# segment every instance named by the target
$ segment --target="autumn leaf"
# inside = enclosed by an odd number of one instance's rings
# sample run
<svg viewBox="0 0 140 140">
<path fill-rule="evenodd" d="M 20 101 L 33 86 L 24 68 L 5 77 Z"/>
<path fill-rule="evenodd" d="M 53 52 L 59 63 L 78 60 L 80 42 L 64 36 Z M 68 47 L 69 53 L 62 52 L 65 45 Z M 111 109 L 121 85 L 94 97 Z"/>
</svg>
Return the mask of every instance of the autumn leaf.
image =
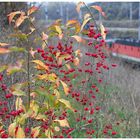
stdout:
<svg viewBox="0 0 140 140">
<path fill-rule="evenodd" d="M 87 12 L 84 16 L 84 20 L 92 16 L 88 13 Z"/>
<path fill-rule="evenodd" d="M 16 28 L 20 26 L 27 17 L 27 15 L 26 17 L 24 12 L 22 12 L 19 18 L 16 20 L 15 25 Z"/>
<path fill-rule="evenodd" d="M 20 90 L 16 90 L 12 92 L 13 95 L 20 96 L 26 96 L 26 93 L 24 91 Z"/>
<path fill-rule="evenodd" d="M 22 102 L 23 102 L 21 98 L 19 97 L 18 96 L 15 102 L 15 106 L 16 110 L 21 109 L 22 109 Z"/>
<path fill-rule="evenodd" d="M 21 14 L 21 11 L 15 11 L 17 12 L 12 12 L 6 16 L 8 16 L 8 19 L 10 25 L 13 19 L 17 14 Z"/>
<path fill-rule="evenodd" d="M 37 114 L 39 109 L 39 105 L 34 101 L 36 100 L 32 100 L 30 103 L 30 110 L 33 111 L 33 115 L 32 113 L 33 116 Z"/>
<path fill-rule="evenodd" d="M 73 62 L 75 66 L 79 65 L 79 61 L 80 62 L 78 57 L 76 57 L 73 61 L 75 62 Z"/>
<path fill-rule="evenodd" d="M 0 42 L 0 47 L 3 47 L 11 45 L 10 44 Z"/>
<path fill-rule="evenodd" d="M 62 30 L 61 30 L 60 26 L 56 25 L 55 27 L 57 32 L 59 33 L 57 34 L 62 34 Z"/>
<path fill-rule="evenodd" d="M 23 128 L 22 129 L 19 125 L 15 133 L 15 137 L 18 138 L 25 138 L 25 134 Z"/>
<path fill-rule="evenodd" d="M 48 74 L 38 75 L 38 79 L 43 80 L 43 79 L 48 80 L 52 82 L 55 82 L 57 78 L 56 74 L 54 73 L 50 73 L 52 74 Z"/>
<path fill-rule="evenodd" d="M 39 8 L 35 6 L 31 6 L 33 7 L 29 8 L 28 12 L 27 10 L 27 15 L 30 15 L 38 10 Z"/>
<path fill-rule="evenodd" d="M 8 128 L 8 132 L 9 136 L 14 137 L 15 137 L 16 124 L 15 122 L 11 124 L 10 124 Z"/>
<path fill-rule="evenodd" d="M 23 125 L 24 125 L 26 120 L 28 117 L 28 115 L 27 114 L 23 114 L 18 117 L 17 118 L 17 123 Z"/>
<path fill-rule="evenodd" d="M 71 24 L 75 24 L 79 21 L 75 20 L 68 20 L 66 24 L 66 26 L 73 25 Z"/>
<path fill-rule="evenodd" d="M 33 60 L 32 62 L 36 63 L 39 67 L 36 68 L 40 68 L 42 70 L 49 70 L 49 67 L 45 65 L 42 61 L 38 60 Z"/>
<path fill-rule="evenodd" d="M 81 29 L 81 27 L 80 23 L 77 22 L 75 25 L 75 34 L 79 33 Z"/>
<path fill-rule="evenodd" d="M 106 39 L 106 35 L 104 26 L 101 24 L 100 23 L 101 34 L 104 40 Z"/>
<path fill-rule="evenodd" d="M 62 29 L 59 27 L 61 26 L 55 25 L 56 32 L 57 32 L 60 39 L 64 38 L 63 37 Z"/>
<path fill-rule="evenodd" d="M 60 94 L 58 90 L 56 89 L 55 88 L 54 93 L 58 100 L 60 98 Z"/>
<path fill-rule="evenodd" d="M 93 18 L 87 18 L 85 19 L 84 20 L 81 27 L 81 31 L 82 31 L 84 27 L 88 22 L 89 21 Z"/>
<path fill-rule="evenodd" d="M 81 6 L 85 5 L 84 4 L 84 2 L 78 2 L 77 6 L 76 7 L 77 12 L 79 13 L 80 11 Z"/>
<path fill-rule="evenodd" d="M 77 56 L 81 56 L 81 50 L 79 49 L 75 51 L 75 55 Z"/>
<path fill-rule="evenodd" d="M 36 127 L 31 129 L 31 135 L 34 139 L 35 138 L 39 135 L 40 130 L 40 126 Z"/>
<path fill-rule="evenodd" d="M 61 83 L 63 87 L 65 94 L 68 95 L 69 93 L 69 89 L 66 83 L 60 80 Z"/>
<path fill-rule="evenodd" d="M 58 122 L 59 123 L 61 127 L 70 127 L 68 121 L 65 119 L 61 120 L 54 120 L 54 122 Z"/>
<path fill-rule="evenodd" d="M 10 53 L 11 51 L 8 49 L 4 48 L 0 48 L 0 54 Z"/>
<path fill-rule="evenodd" d="M 101 15 L 105 17 L 106 16 L 101 7 L 96 5 L 92 6 L 89 7 L 96 9 L 99 13 L 103 14 Z"/>
<path fill-rule="evenodd" d="M 73 111 L 74 111 L 74 110 L 71 105 L 69 101 L 64 99 L 58 99 L 57 101 L 65 105 L 66 107 L 67 108 Z"/>
<path fill-rule="evenodd" d="M 53 25 L 57 25 L 60 26 L 62 22 L 62 19 L 58 19 L 54 21 L 56 22 L 53 23 Z"/>
</svg>

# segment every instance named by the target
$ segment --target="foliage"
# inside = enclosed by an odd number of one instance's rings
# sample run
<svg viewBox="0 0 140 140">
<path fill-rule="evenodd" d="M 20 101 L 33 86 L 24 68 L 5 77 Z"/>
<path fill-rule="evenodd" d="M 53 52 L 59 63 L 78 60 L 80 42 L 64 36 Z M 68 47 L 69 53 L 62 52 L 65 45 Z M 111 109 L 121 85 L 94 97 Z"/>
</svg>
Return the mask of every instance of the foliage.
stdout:
<svg viewBox="0 0 140 140">
<path fill-rule="evenodd" d="M 12 138 L 23 138 L 27 137 L 36 138 L 61 138 L 65 137 L 69 138 L 74 137 L 76 133 L 82 132 L 82 137 L 118 137 L 119 135 L 115 127 L 115 124 L 110 124 L 104 121 L 103 124 L 99 124 L 102 117 L 100 114 L 102 109 L 102 104 L 101 97 L 106 95 L 102 90 L 102 85 L 104 82 L 104 72 L 106 72 L 112 67 L 116 67 L 116 65 L 109 66 L 106 60 L 107 56 L 105 52 L 105 38 L 107 32 L 103 26 L 104 25 L 98 26 L 94 18 L 86 4 L 80 1 L 77 6 L 78 12 L 82 6 L 87 7 L 88 12 L 88 16 L 85 15 L 82 25 L 76 20 L 69 20 L 66 24 L 62 24 L 61 20 L 58 20 L 47 28 L 47 31 L 42 31 L 42 34 L 36 29 L 33 16 L 31 15 L 39 9 L 33 6 L 26 12 L 18 11 L 8 14 L 9 23 L 14 25 L 16 34 L 12 35 L 28 45 L 30 42 L 38 40 L 40 47 L 37 49 L 29 45 L 27 49 L 21 48 L 5 43 L 0 43 L 0 54 L 23 53 L 27 56 L 27 61 L 19 60 L 13 64 L 3 65 L 0 70 L 0 80 L 1 84 L 0 87 L 2 100 L 0 102 L 1 106 L 0 111 L 1 124 L 0 129 L 0 136 L 3 138 L 11 137 Z M 27 74 L 27 81 L 21 81 L 8 86 L 3 81 L 3 77 L 5 73 L 9 76 L 21 72 Z M 83 31 L 83 27 L 87 24 L 87 19 L 93 21 L 87 33 L 88 38 L 93 39 L 89 43 L 80 36 Z M 75 48 L 75 42 L 81 43 L 88 44 L 90 51 L 82 53 L 80 49 Z M 30 32 L 26 33 L 21 32 L 19 28 L 24 22 L 28 22 L 27 27 Z M 87 57 L 92 61 L 85 62 L 84 66 L 80 66 L 80 61 L 82 57 Z M 100 12 L 104 15 L 102 8 L 98 6 L 91 7 Z M 55 40 L 56 44 L 50 46 L 50 42 Z M 39 38 L 34 37 L 34 33 L 38 34 Z M 27 65 L 27 69 L 24 69 L 24 65 Z M 33 67 L 33 71 L 29 70 Z"/>
</svg>

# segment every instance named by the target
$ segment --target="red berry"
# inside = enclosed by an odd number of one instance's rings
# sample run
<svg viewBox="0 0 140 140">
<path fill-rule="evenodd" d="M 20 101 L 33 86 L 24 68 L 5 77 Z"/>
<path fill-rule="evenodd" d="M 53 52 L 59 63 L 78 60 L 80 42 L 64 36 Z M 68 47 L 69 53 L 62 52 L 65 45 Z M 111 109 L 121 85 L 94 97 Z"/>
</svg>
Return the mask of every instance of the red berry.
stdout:
<svg viewBox="0 0 140 140">
<path fill-rule="evenodd" d="M 112 135 L 116 135 L 118 133 L 116 131 L 112 131 Z"/>
</svg>

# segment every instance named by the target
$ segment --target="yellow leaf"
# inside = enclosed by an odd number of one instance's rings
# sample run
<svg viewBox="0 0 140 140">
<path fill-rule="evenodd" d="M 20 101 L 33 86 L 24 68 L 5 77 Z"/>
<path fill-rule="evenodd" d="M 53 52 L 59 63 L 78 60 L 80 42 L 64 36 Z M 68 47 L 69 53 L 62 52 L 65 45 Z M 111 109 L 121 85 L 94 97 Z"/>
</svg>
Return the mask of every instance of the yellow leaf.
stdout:
<svg viewBox="0 0 140 140">
<path fill-rule="evenodd" d="M 60 98 L 60 94 L 58 90 L 56 89 L 55 88 L 54 93 L 58 100 Z"/>
<path fill-rule="evenodd" d="M 75 20 L 68 20 L 66 26 L 68 26 L 72 24 L 75 24 L 79 21 Z"/>
<path fill-rule="evenodd" d="M 3 54 L 11 52 L 9 49 L 4 48 L 0 48 L 0 54 Z"/>
<path fill-rule="evenodd" d="M 25 124 L 25 120 L 29 117 L 28 116 L 27 114 L 22 114 L 21 117 L 20 115 L 18 119 L 17 117 L 17 123 L 23 125 Z"/>
<path fill-rule="evenodd" d="M 104 40 L 106 39 L 106 35 L 104 26 L 101 24 L 100 23 L 101 34 Z"/>
<path fill-rule="evenodd" d="M 27 15 L 26 17 L 24 12 L 22 12 L 19 18 L 16 20 L 15 25 L 16 28 L 20 26 L 27 17 Z"/>
<path fill-rule="evenodd" d="M 43 80 L 43 79 L 48 80 L 48 74 L 44 74 L 42 75 L 38 75 L 38 79 Z"/>
<path fill-rule="evenodd" d="M 37 115 L 35 114 L 37 114 L 39 109 L 39 105 L 34 101 L 36 100 L 32 100 L 30 103 L 30 108 L 32 112 L 33 110 L 33 114 Z"/>
<path fill-rule="evenodd" d="M 54 120 L 54 122 L 58 122 L 59 123 L 61 127 L 70 127 L 68 122 L 65 118 L 64 120 Z"/>
<path fill-rule="evenodd" d="M 84 19 L 86 19 L 92 16 L 88 13 L 87 12 L 84 16 Z"/>
<path fill-rule="evenodd" d="M 40 130 L 40 126 L 36 127 L 31 129 L 31 134 L 33 138 L 36 138 L 39 134 Z"/>
<path fill-rule="evenodd" d="M 33 7 L 29 8 L 29 11 L 28 9 L 27 15 L 30 15 L 39 9 L 39 8 L 35 6 L 31 6 Z"/>
<path fill-rule="evenodd" d="M 78 2 L 77 6 L 76 7 L 77 12 L 79 13 L 80 11 L 81 6 L 85 5 L 84 4 L 84 2 Z"/>
<path fill-rule="evenodd" d="M 74 60 L 74 62 L 73 62 L 75 66 L 79 65 L 79 61 L 80 62 L 78 57 L 77 56 Z"/>
<path fill-rule="evenodd" d="M 48 66 L 45 65 L 42 61 L 38 60 L 34 60 L 31 62 L 37 63 L 35 64 L 39 64 L 37 65 L 41 68 L 39 69 L 45 70 L 49 70 Z"/>
<path fill-rule="evenodd" d="M 55 26 L 57 32 L 59 33 L 57 34 L 62 34 L 62 30 L 61 30 L 60 26 L 55 25 L 57 26 Z"/>
<path fill-rule="evenodd" d="M 19 125 L 16 131 L 15 137 L 18 138 L 25 138 L 25 134 L 23 128 L 22 129 Z"/>
<path fill-rule="evenodd" d="M 71 67 L 70 64 L 65 64 L 65 65 L 70 71 Z"/>
<path fill-rule="evenodd" d="M 8 128 L 8 132 L 9 136 L 14 137 L 15 137 L 16 124 L 17 123 L 13 123 L 11 124 L 10 124 Z"/>
<path fill-rule="evenodd" d="M 79 49 L 75 51 L 75 55 L 77 56 L 81 56 L 81 50 Z"/>
<path fill-rule="evenodd" d="M 48 74 L 38 75 L 38 78 L 41 80 L 46 79 L 44 80 L 48 80 L 52 82 L 56 82 L 57 78 L 56 74 L 54 73 L 50 73 L 52 74 Z"/>
<path fill-rule="evenodd" d="M 80 23 L 76 23 L 75 26 L 75 34 L 79 33 L 81 29 L 81 27 Z"/>
<path fill-rule="evenodd" d="M 84 20 L 81 27 L 81 31 L 82 31 L 84 27 L 88 22 L 89 21 L 93 18 L 87 18 L 85 19 Z"/>
<path fill-rule="evenodd" d="M 90 7 L 95 9 L 105 17 L 106 16 L 101 7 L 96 5 Z"/>
<path fill-rule="evenodd" d="M 65 105 L 66 107 L 67 108 L 73 111 L 74 111 L 74 110 L 71 105 L 69 101 L 64 99 L 58 99 L 57 101 Z"/>
<path fill-rule="evenodd" d="M 8 19 L 10 25 L 13 19 L 17 14 L 21 14 L 21 11 L 15 11 L 17 12 L 12 12 L 6 16 L 8 16 Z"/>
<path fill-rule="evenodd" d="M 60 80 L 61 83 L 63 87 L 65 94 L 68 95 L 69 93 L 69 89 L 66 83 Z"/>
<path fill-rule="evenodd" d="M 86 41 L 79 36 L 75 35 L 74 36 L 70 36 L 72 37 L 78 42 L 83 42 L 84 43 Z"/>
<path fill-rule="evenodd" d="M 15 104 L 16 110 L 21 109 L 22 109 L 22 102 L 23 102 L 21 98 L 19 97 L 18 96 L 15 102 Z"/>
<path fill-rule="evenodd" d="M 52 24 L 55 25 L 61 25 L 62 19 L 59 19 L 55 20 L 56 21 Z"/>
</svg>

